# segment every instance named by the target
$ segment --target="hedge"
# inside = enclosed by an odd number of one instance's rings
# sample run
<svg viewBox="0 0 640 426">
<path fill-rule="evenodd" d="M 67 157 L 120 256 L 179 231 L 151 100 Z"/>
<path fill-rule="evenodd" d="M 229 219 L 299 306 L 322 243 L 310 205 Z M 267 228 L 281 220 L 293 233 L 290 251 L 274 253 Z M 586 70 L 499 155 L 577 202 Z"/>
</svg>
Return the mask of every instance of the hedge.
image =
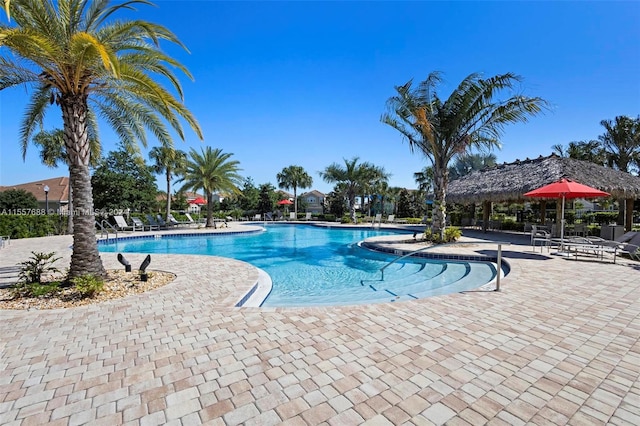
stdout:
<svg viewBox="0 0 640 426">
<path fill-rule="evenodd" d="M 0 216 L 0 235 L 5 236 L 9 236 L 13 239 L 38 237 L 62 234 L 66 233 L 68 216 L 54 215 L 6 215 L 4 214 Z"/>
</svg>

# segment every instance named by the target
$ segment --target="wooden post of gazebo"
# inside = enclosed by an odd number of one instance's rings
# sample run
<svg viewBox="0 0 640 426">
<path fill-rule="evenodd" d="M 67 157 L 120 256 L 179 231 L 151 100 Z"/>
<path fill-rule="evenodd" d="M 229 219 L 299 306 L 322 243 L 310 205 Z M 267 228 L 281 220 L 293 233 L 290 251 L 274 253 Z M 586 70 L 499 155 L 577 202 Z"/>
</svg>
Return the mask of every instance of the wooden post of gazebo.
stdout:
<svg viewBox="0 0 640 426">
<path fill-rule="evenodd" d="M 486 233 L 489 222 L 491 209 L 492 207 L 492 202 L 490 201 L 484 201 L 483 204 L 483 233 Z"/>
<path fill-rule="evenodd" d="M 633 221 L 633 217 L 634 199 L 630 198 L 629 198 L 625 200 L 626 205 L 625 206 L 626 208 L 625 221 L 624 225 L 626 233 L 627 232 L 632 230 Z"/>
</svg>

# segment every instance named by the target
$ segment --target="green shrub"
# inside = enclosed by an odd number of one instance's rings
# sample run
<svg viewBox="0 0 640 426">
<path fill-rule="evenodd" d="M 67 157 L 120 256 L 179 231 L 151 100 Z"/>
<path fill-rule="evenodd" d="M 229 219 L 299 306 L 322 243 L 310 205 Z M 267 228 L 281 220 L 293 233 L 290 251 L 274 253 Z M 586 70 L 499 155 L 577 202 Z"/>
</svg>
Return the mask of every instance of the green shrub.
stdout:
<svg viewBox="0 0 640 426">
<path fill-rule="evenodd" d="M 48 283 L 34 283 L 20 282 L 16 284 L 12 290 L 12 298 L 25 297 L 39 297 L 48 296 L 57 293 L 60 289 L 60 282 L 55 281 Z"/>
<path fill-rule="evenodd" d="M 406 218 L 407 222 L 407 224 L 421 224 L 422 222 L 422 218 Z"/>
<path fill-rule="evenodd" d="M 61 258 L 59 257 L 55 257 L 55 252 L 46 253 L 40 252 L 32 252 L 32 257 L 28 260 L 20 263 L 21 266 L 19 276 L 20 281 L 28 284 L 33 283 L 41 283 L 42 276 L 47 273 L 56 273 L 61 272 L 52 264 Z"/>
<path fill-rule="evenodd" d="M 454 226 L 450 226 L 445 228 L 444 233 L 444 238 L 441 238 L 440 234 L 432 232 L 431 228 L 426 228 L 424 235 L 424 239 L 433 243 L 438 244 L 454 242 L 458 240 L 462 236 L 462 232 L 459 228 Z"/>
<path fill-rule="evenodd" d="M 80 276 L 76 277 L 71 280 L 74 285 L 77 292 L 84 298 L 92 297 L 96 294 L 100 293 L 104 287 L 104 282 L 99 278 L 94 275 L 90 274 Z"/>
<path fill-rule="evenodd" d="M 60 215 L 28 214 L 2 214 L 0 222 L 0 235 L 8 235 L 13 239 L 39 237 L 46 236 L 52 234 L 65 234 L 67 226 L 67 216 Z"/>
</svg>

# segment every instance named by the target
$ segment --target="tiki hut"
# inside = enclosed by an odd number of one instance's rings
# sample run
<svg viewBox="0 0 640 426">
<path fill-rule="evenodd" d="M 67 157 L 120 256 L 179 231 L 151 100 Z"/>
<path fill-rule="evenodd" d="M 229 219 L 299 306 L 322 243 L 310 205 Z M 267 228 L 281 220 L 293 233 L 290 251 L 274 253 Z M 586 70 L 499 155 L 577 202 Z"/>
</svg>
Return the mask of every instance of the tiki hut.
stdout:
<svg viewBox="0 0 640 426">
<path fill-rule="evenodd" d="M 484 203 L 485 224 L 488 219 L 488 213 L 492 202 L 503 202 L 524 200 L 523 194 L 527 192 L 565 178 L 605 191 L 611 194 L 613 198 L 626 201 L 626 219 L 625 228 L 631 229 L 633 208 L 633 200 L 640 198 L 640 177 L 585 161 L 561 157 L 553 154 L 547 157 L 540 157 L 536 159 L 517 160 L 512 163 L 506 163 L 479 171 L 475 171 L 459 179 L 450 182 L 447 192 L 447 201 L 464 204 L 477 203 Z"/>
</svg>

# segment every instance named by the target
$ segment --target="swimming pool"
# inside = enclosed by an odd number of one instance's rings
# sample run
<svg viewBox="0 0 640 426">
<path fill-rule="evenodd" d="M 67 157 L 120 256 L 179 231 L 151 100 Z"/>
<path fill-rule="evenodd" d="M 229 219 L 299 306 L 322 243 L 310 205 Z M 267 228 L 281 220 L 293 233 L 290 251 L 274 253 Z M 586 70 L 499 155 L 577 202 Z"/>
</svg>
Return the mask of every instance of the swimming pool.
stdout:
<svg viewBox="0 0 640 426">
<path fill-rule="evenodd" d="M 398 234 L 398 231 L 355 228 L 332 228 L 298 224 L 268 224 L 263 232 L 185 236 L 164 234 L 157 238 L 129 239 L 98 245 L 102 252 L 166 253 L 212 255 L 229 257 L 248 262 L 269 274 L 273 283 L 272 290 L 261 306 L 308 306 L 374 303 L 413 299 L 473 289 L 491 281 L 496 275 L 495 265 L 487 262 L 455 261 L 444 261 L 409 257 L 397 262 L 385 271 L 385 281 L 380 280 L 380 268 L 396 257 L 392 255 L 375 252 L 361 247 L 356 243 L 373 236 Z"/>
</svg>

